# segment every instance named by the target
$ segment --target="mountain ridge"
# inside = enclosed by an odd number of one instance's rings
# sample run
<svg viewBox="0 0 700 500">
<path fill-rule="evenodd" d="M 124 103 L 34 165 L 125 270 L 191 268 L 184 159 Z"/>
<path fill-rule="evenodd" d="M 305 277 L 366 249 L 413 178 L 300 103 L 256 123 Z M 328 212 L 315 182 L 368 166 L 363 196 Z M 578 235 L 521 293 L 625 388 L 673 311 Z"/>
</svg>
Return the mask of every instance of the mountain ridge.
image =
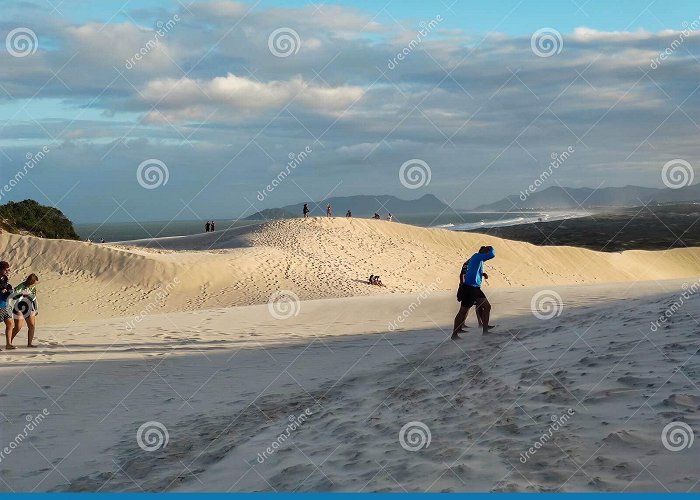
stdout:
<svg viewBox="0 0 700 500">
<path fill-rule="evenodd" d="M 558 186 L 551 186 L 541 191 L 530 192 L 522 191 L 515 195 L 510 195 L 498 201 L 477 206 L 474 210 L 479 211 L 503 211 L 537 209 L 568 209 L 606 207 L 627 207 L 658 203 L 675 203 L 700 201 L 700 183 L 676 189 L 666 188 L 652 188 L 630 185 L 622 187 L 592 188 L 585 187 L 579 188 L 570 188 Z"/>
<path fill-rule="evenodd" d="M 311 216 L 326 215 L 326 207 L 330 202 L 335 216 L 344 216 L 347 210 L 351 210 L 353 216 L 370 217 L 376 212 L 383 217 L 390 213 L 394 215 L 407 215 L 439 213 L 450 207 L 432 194 L 426 194 L 419 198 L 412 200 L 405 200 L 392 195 L 359 195 L 327 198 L 319 201 L 307 201 Z M 262 210 L 246 218 L 248 220 L 260 220 L 301 217 L 304 203 L 300 202 L 280 207 Z"/>
</svg>

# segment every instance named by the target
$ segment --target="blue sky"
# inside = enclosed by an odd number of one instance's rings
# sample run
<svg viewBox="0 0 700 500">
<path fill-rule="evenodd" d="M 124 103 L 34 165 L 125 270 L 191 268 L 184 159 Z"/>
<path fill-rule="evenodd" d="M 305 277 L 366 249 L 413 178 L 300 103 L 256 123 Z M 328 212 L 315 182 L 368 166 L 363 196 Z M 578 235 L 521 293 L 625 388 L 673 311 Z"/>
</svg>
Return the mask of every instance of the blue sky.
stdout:
<svg viewBox="0 0 700 500">
<path fill-rule="evenodd" d="M 518 0 L 506 0 L 487 2 L 450 0 L 429 2 L 417 0 L 398 1 L 346 0 L 332 3 L 368 12 L 379 20 L 388 23 L 395 19 L 401 20 L 408 19 L 420 20 L 432 17 L 438 12 L 444 13 L 446 27 L 457 28 L 474 33 L 497 31 L 515 35 L 528 34 L 545 25 L 552 26 L 563 32 L 569 32 L 582 25 L 606 31 L 642 29 L 652 31 L 681 28 L 681 23 L 697 17 L 698 4 L 689 0 L 679 0 L 674 2 L 622 0 L 612 2 L 588 0 L 548 0 L 533 2 Z M 76 22 L 101 21 L 122 22 L 128 17 L 114 13 L 120 10 L 151 9 L 173 10 L 179 6 L 175 0 L 141 0 L 129 3 L 104 1 L 98 2 L 53 0 L 44 4 L 50 9 L 52 4 L 69 18 Z M 321 3 L 289 0 L 263 0 L 256 4 L 259 10 L 278 7 L 290 8 Z M 193 2 L 182 2 L 187 5 Z"/>
<path fill-rule="evenodd" d="M 23 162 L 45 146 L 50 152 L 17 183 L 0 193 L 2 202 L 30 197 L 59 207 L 75 221 L 196 219 L 244 217 L 260 209 L 329 196 L 375 193 L 414 198 L 432 192 L 458 211 L 523 190 L 546 169 L 552 156 L 572 147 L 575 152 L 548 185 L 587 186 L 636 184 L 664 188 L 660 172 L 669 160 L 684 159 L 692 165 L 696 155 L 700 30 L 697 6 L 692 3 L 575 1 L 519 2 L 399 2 L 342 1 L 329 4 L 266 0 L 259 2 L 141 0 L 137 2 L 32 0 L 6 3 L 0 31 L 7 44 L 0 54 L 0 187 L 26 168 Z M 407 187 L 398 176 L 401 165 L 418 159 L 430 167 L 430 184 Z M 165 165 L 168 180 L 155 188 L 138 181 L 137 170 L 157 173 L 153 159 Z M 314 152 L 269 192 L 264 189 L 287 168 L 288 159 L 308 147 Z M 30 30 L 28 53 L 9 43 L 16 30 Z M 292 44 L 292 52 L 280 54 L 271 43 L 279 30 Z M 535 40 L 547 35 L 555 50 L 533 46 Z M 156 38 L 157 25 L 171 20 L 171 29 Z"/>
</svg>

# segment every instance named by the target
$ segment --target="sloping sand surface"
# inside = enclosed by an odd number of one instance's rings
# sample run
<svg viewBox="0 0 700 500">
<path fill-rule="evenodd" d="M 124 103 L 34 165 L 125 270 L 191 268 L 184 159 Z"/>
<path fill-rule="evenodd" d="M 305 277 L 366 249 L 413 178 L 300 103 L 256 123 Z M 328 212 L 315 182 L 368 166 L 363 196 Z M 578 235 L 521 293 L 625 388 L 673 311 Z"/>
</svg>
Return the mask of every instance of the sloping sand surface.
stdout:
<svg viewBox="0 0 700 500">
<path fill-rule="evenodd" d="M 419 301 L 416 295 L 348 298 L 302 302 L 297 315 L 281 321 L 270 316 L 266 305 L 149 316 L 125 334 L 123 318 L 42 329 L 43 347 L 36 352 L 3 353 L 1 400 L 7 439 L 21 431 L 26 417 L 48 409 L 49 415 L 0 465 L 2 490 L 160 491 L 165 490 L 272 491 L 276 490 L 451 491 L 478 490 L 513 491 L 698 491 L 698 445 L 672 451 L 661 444 L 665 426 L 681 420 L 696 429 L 700 426 L 697 343 L 697 295 L 692 295 L 661 330 L 651 331 L 650 321 L 667 311 L 684 289 L 682 280 L 656 283 L 552 287 L 563 299 L 561 314 L 545 321 L 532 316 L 530 299 L 540 288 L 494 289 L 490 293 L 499 330 L 486 337 L 478 333 L 471 316 L 470 331 L 458 344 L 448 340 L 447 328 L 457 305 L 451 293 L 432 293 Z M 167 444 L 147 453 L 138 444 L 139 427 L 157 421 L 168 430 Z M 423 424 L 431 436 L 414 452 L 401 446 L 400 429 L 411 422 Z M 293 417 L 310 415 L 281 442 Z M 568 420 L 542 442 L 554 419 L 565 415 Z M 389 324 L 410 309 L 399 331 L 390 332 Z M 543 444 L 523 462 L 521 458 L 537 443 Z M 276 442 L 273 454 L 261 455 Z"/>
<path fill-rule="evenodd" d="M 26 332 L 16 340 L 17 350 L 0 352 L 0 416 L 7 452 L 0 446 L 0 491 L 159 491 L 165 490 L 270 491 L 462 491 L 466 490 L 521 491 L 698 491 L 699 446 L 685 446 L 700 428 L 700 404 L 697 309 L 700 304 L 700 249 L 608 254 L 566 247 L 541 248 L 517 242 L 371 220 L 315 219 L 276 222 L 212 234 L 105 245 L 1 235 L 4 259 L 11 261 L 15 285 L 29 271 L 40 274 L 39 349 L 25 348 Z M 494 334 L 478 334 L 472 312 L 469 331 L 459 343 L 448 339 L 457 304 L 454 293 L 461 263 L 483 244 L 493 244 L 498 256 L 486 266 L 491 279 L 484 288 L 493 304 Z M 374 287 L 363 282 L 370 273 L 380 274 L 387 287 Z M 302 300 L 269 301 L 279 291 Z M 306 417 L 288 433 L 291 421 Z M 552 422 L 566 419 L 552 432 Z"/>
<path fill-rule="evenodd" d="M 474 234 L 423 228 L 377 220 L 332 218 L 279 221 L 214 233 L 108 245 L 42 239 L 6 234 L 0 235 L 4 258 L 13 264 L 13 284 L 30 272 L 39 273 L 43 325 L 159 312 L 194 311 L 202 309 L 266 303 L 274 291 L 287 290 L 304 299 L 409 293 L 417 293 L 425 289 L 454 290 L 462 262 L 484 244 L 494 245 L 498 257 L 488 264 L 490 287 L 500 287 L 604 283 L 637 280 L 662 280 L 700 275 L 700 249 L 694 248 L 654 252 L 634 251 L 610 254 L 569 247 L 541 247 Z M 366 280 L 370 274 L 378 274 L 387 286 L 383 288 L 367 285 Z"/>
</svg>

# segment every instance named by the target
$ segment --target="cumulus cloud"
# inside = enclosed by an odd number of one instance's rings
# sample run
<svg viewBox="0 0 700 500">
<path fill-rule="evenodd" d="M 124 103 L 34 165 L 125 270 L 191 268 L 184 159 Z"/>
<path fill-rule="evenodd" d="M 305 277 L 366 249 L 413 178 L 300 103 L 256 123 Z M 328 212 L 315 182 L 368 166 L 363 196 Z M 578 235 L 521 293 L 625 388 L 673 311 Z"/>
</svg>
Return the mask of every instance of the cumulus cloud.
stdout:
<svg viewBox="0 0 700 500">
<path fill-rule="evenodd" d="M 284 81 L 261 82 L 229 73 L 224 77 L 217 77 L 210 80 L 197 80 L 189 78 L 155 80 L 148 82 L 144 89 L 139 92 L 139 102 L 157 109 L 147 115 L 147 121 L 158 121 L 204 120 L 221 110 L 223 116 L 230 117 L 230 112 L 247 114 L 256 111 L 268 109 L 279 109 L 294 104 L 324 113 L 331 113 L 344 110 L 352 103 L 362 98 L 364 91 L 361 87 L 351 86 L 325 87 L 306 82 L 300 76 Z"/>
</svg>

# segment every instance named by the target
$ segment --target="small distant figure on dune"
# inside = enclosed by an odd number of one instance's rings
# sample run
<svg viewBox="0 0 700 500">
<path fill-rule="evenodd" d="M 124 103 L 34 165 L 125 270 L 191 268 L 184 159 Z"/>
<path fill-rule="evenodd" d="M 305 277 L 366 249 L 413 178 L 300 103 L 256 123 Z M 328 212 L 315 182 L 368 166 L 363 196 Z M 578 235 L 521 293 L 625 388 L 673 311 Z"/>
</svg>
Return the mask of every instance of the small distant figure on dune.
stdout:
<svg viewBox="0 0 700 500">
<path fill-rule="evenodd" d="M 305 219 L 308 218 L 308 215 L 310 211 L 307 203 L 304 203 L 303 210 L 303 216 Z"/>
<path fill-rule="evenodd" d="M 210 232 L 211 226 L 211 222 L 209 221 L 207 221 L 205 225 L 205 232 Z"/>
<path fill-rule="evenodd" d="M 215 230 L 216 225 L 215 221 L 211 221 L 210 230 L 210 232 L 214 232 Z"/>
<path fill-rule="evenodd" d="M 375 212 L 373 218 L 374 219 L 381 219 L 380 215 L 379 214 Z"/>
<path fill-rule="evenodd" d="M 369 280 L 369 284 L 379 286 L 384 286 L 379 276 L 371 275 L 370 274 Z"/>
<path fill-rule="evenodd" d="M 332 208 L 330 203 L 329 203 L 326 208 L 326 213 L 327 217 L 332 217 Z"/>
<path fill-rule="evenodd" d="M 32 273 L 19 285 L 14 290 L 13 295 L 15 299 L 13 307 L 14 328 L 12 334 L 12 342 L 27 321 L 28 335 L 27 347 L 32 348 L 38 347 L 33 342 L 36 324 L 36 317 L 38 314 L 38 304 L 36 284 L 40 281 L 36 274 Z"/>
<path fill-rule="evenodd" d="M 8 262 L 4 261 L 0 261 L 0 321 L 4 322 L 5 326 L 6 348 L 8 350 L 16 349 L 16 347 L 12 345 L 12 332 L 14 324 L 12 316 L 9 310 L 8 300 L 13 292 L 13 288 L 9 281 L 9 276 L 10 266 Z"/>
<path fill-rule="evenodd" d="M 475 312 L 480 321 L 484 334 L 486 334 L 495 326 L 489 325 L 491 306 L 481 288 L 483 278 L 488 279 L 488 275 L 483 270 L 483 263 L 488 260 L 495 258 L 495 250 L 490 246 L 482 246 L 467 262 L 466 270 L 463 274 L 463 280 L 457 293 L 457 298 L 460 303 L 460 308 L 454 320 L 452 340 L 460 339 L 459 334 L 466 319 L 469 309 L 475 304 Z"/>
<path fill-rule="evenodd" d="M 101 243 L 106 243 L 105 239 L 103 237 L 101 240 Z"/>
<path fill-rule="evenodd" d="M 351 210 L 347 210 L 346 214 L 346 218 L 351 218 L 352 216 Z"/>
<path fill-rule="evenodd" d="M 388 216 L 387 220 L 390 222 L 393 220 L 393 217 L 391 213 L 389 213 Z"/>
</svg>

